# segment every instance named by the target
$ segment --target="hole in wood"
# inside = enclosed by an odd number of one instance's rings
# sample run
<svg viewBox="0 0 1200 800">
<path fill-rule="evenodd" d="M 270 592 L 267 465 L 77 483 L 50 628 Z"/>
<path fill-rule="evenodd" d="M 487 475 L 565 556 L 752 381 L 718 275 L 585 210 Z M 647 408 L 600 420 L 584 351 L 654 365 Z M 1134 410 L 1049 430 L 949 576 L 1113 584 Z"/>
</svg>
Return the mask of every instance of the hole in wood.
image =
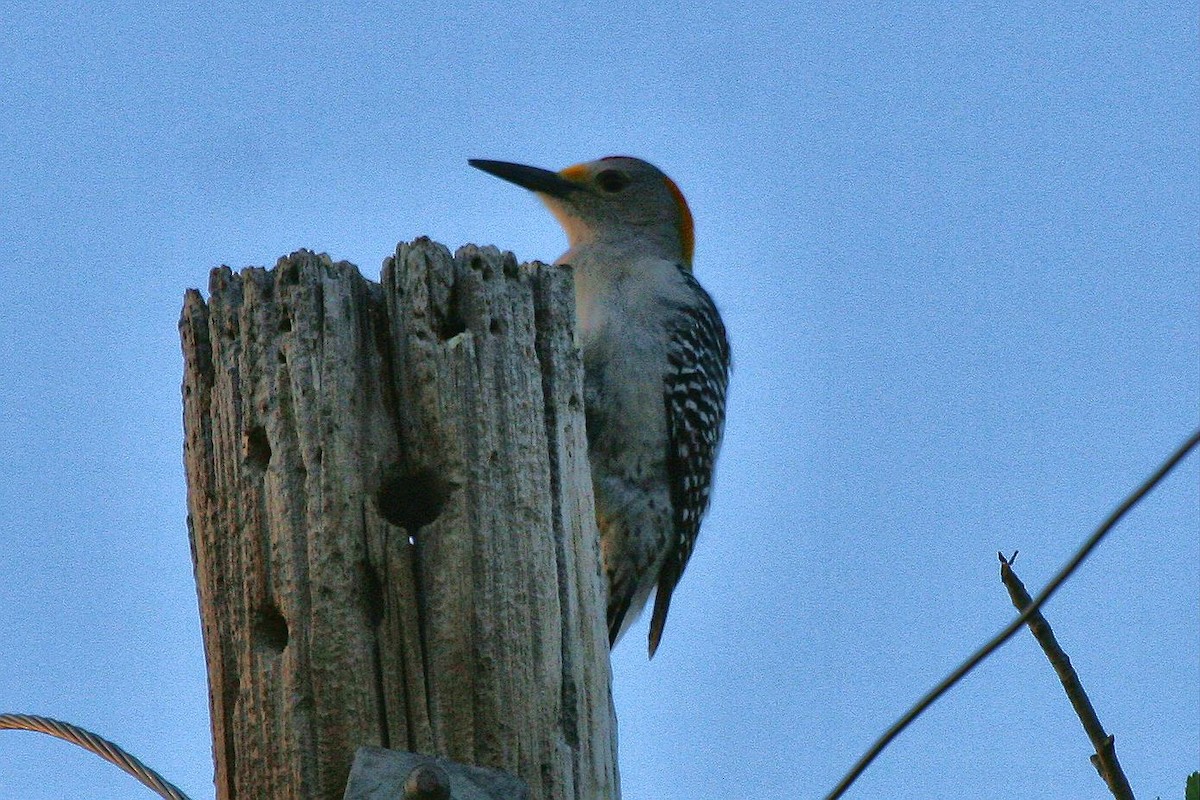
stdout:
<svg viewBox="0 0 1200 800">
<path fill-rule="evenodd" d="M 446 341 L 465 331 L 467 326 L 460 309 L 458 284 L 454 284 L 451 288 L 443 314 L 439 319 L 439 326 L 438 335 L 442 341 Z"/>
<path fill-rule="evenodd" d="M 279 268 L 279 282 L 285 286 L 292 286 L 299 284 L 299 268 L 294 262 L 288 261 Z"/>
<path fill-rule="evenodd" d="M 281 653 L 286 648 L 289 638 L 289 628 L 286 620 L 278 608 L 272 604 L 268 604 L 257 611 L 253 630 L 254 644 L 256 648 L 274 653 Z"/>
<path fill-rule="evenodd" d="M 269 463 L 272 452 L 267 434 L 263 426 L 255 426 L 246 431 L 244 438 L 244 458 L 247 464 L 265 470 Z"/>
<path fill-rule="evenodd" d="M 492 318 L 489 328 L 492 335 L 501 335 L 504 331 L 504 324 L 503 320 L 496 318 Z"/>
<path fill-rule="evenodd" d="M 461 317 L 456 314 L 445 318 L 439 334 L 442 341 L 447 341 L 460 334 L 466 330 L 466 323 Z"/>
<path fill-rule="evenodd" d="M 405 470 L 394 464 L 385 471 L 375 496 L 376 509 L 389 523 L 403 528 L 411 534 L 435 520 L 441 513 L 450 493 L 449 484 L 430 469 Z"/>
<path fill-rule="evenodd" d="M 488 281 L 492 280 L 494 273 L 493 269 L 490 263 L 486 262 L 480 255 L 475 255 L 471 257 L 469 264 L 471 268 L 476 271 L 481 273 L 483 280 Z"/>
</svg>

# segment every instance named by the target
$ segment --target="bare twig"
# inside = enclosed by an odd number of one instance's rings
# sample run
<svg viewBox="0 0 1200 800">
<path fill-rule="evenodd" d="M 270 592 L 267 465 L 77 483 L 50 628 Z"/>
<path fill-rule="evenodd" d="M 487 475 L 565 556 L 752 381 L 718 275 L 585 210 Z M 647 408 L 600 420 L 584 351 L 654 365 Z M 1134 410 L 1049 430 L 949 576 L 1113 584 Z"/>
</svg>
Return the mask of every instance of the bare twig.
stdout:
<svg viewBox="0 0 1200 800">
<path fill-rule="evenodd" d="M 839 799 L 876 757 L 914 720 L 975 667 L 1014 635 L 1033 613 L 1037 611 L 1071 575 L 1123 516 L 1159 483 L 1200 441 L 1199 428 L 1145 481 L 1116 508 L 1034 600 L 1030 606 L 986 644 L 926 694 L 879 738 L 842 779 L 825 800 Z"/>
<path fill-rule="evenodd" d="M 1036 610 L 1028 616 L 1027 626 L 1046 654 L 1057 674 L 1075 711 L 1095 749 L 1091 761 L 1117 800 L 1135 800 L 1131 787 L 1117 760 L 1113 735 L 1106 734 L 1068 656 L 1059 645 L 1049 624 L 1041 612 Z M 1023 612 L 1033 602 L 1024 585 L 1012 568 L 1015 558 L 1007 559 L 999 553 L 1001 578 L 1017 610 Z"/>
</svg>

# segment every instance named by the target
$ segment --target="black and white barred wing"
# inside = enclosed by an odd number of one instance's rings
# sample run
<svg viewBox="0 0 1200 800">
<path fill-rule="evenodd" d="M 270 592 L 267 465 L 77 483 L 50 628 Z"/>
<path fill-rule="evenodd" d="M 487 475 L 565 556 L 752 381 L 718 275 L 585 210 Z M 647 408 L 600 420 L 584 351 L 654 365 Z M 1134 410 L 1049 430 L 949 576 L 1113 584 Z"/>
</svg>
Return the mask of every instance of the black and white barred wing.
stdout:
<svg viewBox="0 0 1200 800">
<path fill-rule="evenodd" d="M 709 295 L 689 273 L 682 273 L 701 302 L 679 309 L 672 329 L 668 356 L 669 368 L 665 378 L 665 399 L 669 438 L 668 464 L 675 533 L 659 575 L 649 637 L 650 656 L 654 654 L 662 635 L 673 591 L 685 568 L 696 541 L 703 516 L 709 505 L 715 462 L 724 426 L 726 393 L 730 367 L 730 350 L 724 325 Z"/>
</svg>

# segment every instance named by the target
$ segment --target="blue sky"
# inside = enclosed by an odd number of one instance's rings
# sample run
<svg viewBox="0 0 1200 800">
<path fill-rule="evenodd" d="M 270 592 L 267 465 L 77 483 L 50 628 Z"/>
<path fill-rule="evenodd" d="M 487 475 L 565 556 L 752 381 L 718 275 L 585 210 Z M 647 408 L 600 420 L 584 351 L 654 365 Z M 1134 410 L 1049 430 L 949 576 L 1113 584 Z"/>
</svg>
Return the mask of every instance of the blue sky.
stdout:
<svg viewBox="0 0 1200 800">
<path fill-rule="evenodd" d="M 558 226 L 531 196 L 466 166 L 469 156 L 558 167 L 612 153 L 656 162 L 682 186 L 697 220 L 696 272 L 722 308 L 734 344 L 735 374 L 713 509 L 679 591 L 659 656 L 646 663 L 644 619 L 613 656 L 624 798 L 821 797 L 894 717 L 1013 615 L 997 576 L 996 551 L 1019 549 L 1018 574 L 1038 589 L 1110 509 L 1197 425 L 1200 399 L 1200 73 L 1194 3 L 690 4 L 313 4 L 0 4 L 0 270 L 0 710 L 46 714 L 83 724 L 121 743 L 197 798 L 212 797 L 206 680 L 186 530 L 177 323 L 184 288 L 206 286 L 210 267 L 262 265 L 303 246 L 355 262 L 371 278 L 397 242 L 426 234 L 448 245 L 493 244 L 548 262 L 565 248 Z M 1200 767 L 1200 460 L 1193 456 L 1121 526 L 1047 608 L 1140 797 L 1180 798 L 1185 774 Z M 1022 633 L 902 736 L 858 782 L 849 797 L 1105 798 L 1086 739 L 1041 651 Z M 134 781 L 85 752 L 36 734 L 0 732 L 0 798 L 149 797 Z"/>
</svg>

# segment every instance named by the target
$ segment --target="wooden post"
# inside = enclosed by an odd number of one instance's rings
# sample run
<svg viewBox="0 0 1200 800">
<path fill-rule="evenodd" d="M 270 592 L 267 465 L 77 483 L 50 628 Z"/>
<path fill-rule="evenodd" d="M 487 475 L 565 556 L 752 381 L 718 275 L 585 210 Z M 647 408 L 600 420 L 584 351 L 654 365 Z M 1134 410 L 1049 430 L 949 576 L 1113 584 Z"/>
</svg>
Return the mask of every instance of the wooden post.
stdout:
<svg viewBox="0 0 1200 800">
<path fill-rule="evenodd" d="M 467 245 L 453 256 L 442 246 L 424 239 L 400 246 L 384 265 L 382 285 L 363 279 L 353 265 L 303 251 L 281 259 L 274 269 L 213 270 L 208 303 L 194 289 L 186 295 L 180 326 L 185 359 L 184 412 L 189 521 L 209 677 L 218 799 L 341 798 L 356 748 L 364 744 L 415 751 L 508 771 L 527 782 L 535 800 L 618 798 L 607 641 L 582 410 L 581 363 L 573 342 L 573 289 L 568 271 L 539 264 L 517 265 L 511 254 Z"/>
</svg>

